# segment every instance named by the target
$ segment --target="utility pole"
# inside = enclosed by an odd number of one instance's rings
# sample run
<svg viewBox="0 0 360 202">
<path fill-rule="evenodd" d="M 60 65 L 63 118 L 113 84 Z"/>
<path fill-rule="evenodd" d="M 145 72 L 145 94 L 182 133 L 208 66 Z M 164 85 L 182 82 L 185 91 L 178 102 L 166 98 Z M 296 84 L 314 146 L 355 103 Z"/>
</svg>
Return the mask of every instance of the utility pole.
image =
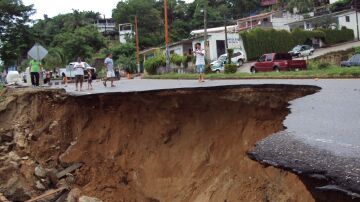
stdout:
<svg viewBox="0 0 360 202">
<path fill-rule="evenodd" d="M 205 0 L 204 3 L 204 45 L 205 55 L 205 59 L 208 59 L 208 54 L 209 50 L 208 52 L 207 36 L 207 14 L 208 0 Z"/>
<path fill-rule="evenodd" d="M 138 29 L 138 23 L 137 16 L 135 16 L 135 26 L 136 42 L 136 51 L 137 67 L 138 72 L 140 75 L 140 64 L 139 49 L 139 44 Z"/>
<path fill-rule="evenodd" d="M 103 15 L 105 24 L 105 32 L 104 32 L 106 36 L 107 28 L 107 22 L 105 16 L 106 15 Z"/>
<path fill-rule="evenodd" d="M 165 26 L 164 24 L 165 31 L 164 29 L 165 33 L 165 45 L 166 43 L 165 47 L 167 48 L 165 50 L 166 54 L 165 52 L 166 60 L 166 71 L 169 71 L 170 69 L 170 59 L 169 46 L 168 29 L 168 17 L 167 0 L 164 0 L 164 22 Z"/>
<path fill-rule="evenodd" d="M 227 24 L 227 20 L 225 15 L 224 14 L 225 28 L 225 52 L 227 52 L 228 46 L 228 37 Z"/>
<path fill-rule="evenodd" d="M 358 2 L 357 1 L 359 0 L 354 0 L 354 2 L 353 0 L 354 4 L 356 16 L 357 31 L 357 39 L 360 40 L 359 31 L 359 27 L 358 12 Z"/>
</svg>

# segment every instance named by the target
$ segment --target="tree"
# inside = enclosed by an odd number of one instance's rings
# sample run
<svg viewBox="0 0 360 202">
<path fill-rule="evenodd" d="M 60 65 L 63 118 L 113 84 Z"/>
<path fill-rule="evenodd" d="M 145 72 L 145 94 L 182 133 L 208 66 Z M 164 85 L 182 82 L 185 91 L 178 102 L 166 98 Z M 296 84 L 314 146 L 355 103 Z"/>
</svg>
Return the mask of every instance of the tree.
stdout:
<svg viewBox="0 0 360 202">
<path fill-rule="evenodd" d="M 314 10 L 314 4 L 313 0 L 288 0 L 284 2 L 288 4 L 287 5 L 286 7 L 288 11 L 293 12 L 294 12 L 294 9 L 298 11 L 296 12 L 301 14 L 310 12 Z"/>
<path fill-rule="evenodd" d="M 78 57 L 80 57 L 84 60 L 91 59 L 93 54 L 94 54 L 106 45 L 105 42 L 105 38 L 98 31 L 93 25 L 88 25 L 84 27 L 75 28 L 74 32 L 67 32 L 61 33 L 55 36 L 52 44 L 50 46 L 55 47 L 62 49 L 64 54 L 64 58 L 68 61 L 70 60 L 74 60 Z"/>
<path fill-rule="evenodd" d="M 124 1 L 120 1 L 117 6 L 113 11 L 112 15 L 114 20 L 118 23 L 133 23 L 136 15 L 138 16 L 138 24 L 140 39 L 139 37 L 141 48 L 156 46 L 162 43 L 164 34 L 163 33 L 162 25 L 163 23 L 161 13 L 156 7 L 156 0 L 126 0 Z"/>
<path fill-rule="evenodd" d="M 25 57 L 27 50 L 31 47 L 32 43 L 32 35 L 29 31 L 29 26 L 26 24 L 31 21 L 29 18 L 34 12 L 32 5 L 26 6 L 19 0 L 0 0 L 0 34 L 1 38 L 0 45 L 0 56 L 4 63 L 5 67 L 12 65 L 16 65 L 21 63 L 21 58 Z"/>
</svg>

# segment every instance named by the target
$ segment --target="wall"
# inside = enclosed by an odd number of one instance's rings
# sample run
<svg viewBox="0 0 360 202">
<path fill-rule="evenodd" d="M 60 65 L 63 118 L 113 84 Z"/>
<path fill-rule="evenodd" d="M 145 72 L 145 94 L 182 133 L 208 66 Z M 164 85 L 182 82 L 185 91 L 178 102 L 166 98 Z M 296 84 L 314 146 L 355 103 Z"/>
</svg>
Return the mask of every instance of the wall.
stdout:
<svg viewBox="0 0 360 202">
<path fill-rule="evenodd" d="M 350 29 L 354 30 L 354 34 L 356 39 L 358 38 L 357 28 L 356 13 L 353 11 L 346 13 L 338 16 L 338 20 L 339 26 L 340 28 L 344 26 L 349 29 Z M 349 16 L 350 18 L 350 22 L 346 22 L 346 16 Z M 358 14 L 358 20 L 360 23 L 360 14 Z"/>
<path fill-rule="evenodd" d="M 225 40 L 225 34 L 224 32 L 221 32 L 217 33 L 209 33 L 209 35 L 212 35 L 208 37 L 209 47 L 209 52 L 210 60 L 213 61 L 218 59 L 217 48 L 216 41 L 219 40 Z M 243 51 L 245 55 L 246 55 L 244 47 L 243 42 L 240 37 L 238 33 L 228 33 L 228 48 L 230 48 L 239 50 Z M 194 39 L 192 43 L 194 48 L 196 43 L 201 43 L 203 48 L 204 46 L 204 42 L 203 38 L 197 38 L 199 39 Z"/>
</svg>

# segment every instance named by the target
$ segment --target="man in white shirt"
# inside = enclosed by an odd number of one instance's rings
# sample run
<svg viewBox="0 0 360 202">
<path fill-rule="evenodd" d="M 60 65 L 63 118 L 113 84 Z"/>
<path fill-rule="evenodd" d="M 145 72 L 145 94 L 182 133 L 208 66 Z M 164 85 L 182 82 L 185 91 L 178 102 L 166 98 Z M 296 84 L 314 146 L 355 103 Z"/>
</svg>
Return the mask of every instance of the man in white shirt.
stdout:
<svg viewBox="0 0 360 202">
<path fill-rule="evenodd" d="M 115 76 L 114 70 L 113 67 L 113 63 L 112 54 L 108 54 L 106 60 L 105 58 L 104 64 L 106 68 L 107 75 L 105 81 L 103 83 L 106 88 L 107 86 L 107 80 L 110 80 L 111 82 L 111 87 L 115 87 L 115 85 L 113 84 Z"/>
<path fill-rule="evenodd" d="M 82 87 L 84 78 L 84 71 L 85 67 L 83 63 L 82 62 L 80 57 L 78 57 L 77 61 L 74 65 L 75 77 L 76 87 L 76 91 L 78 91 L 78 85 L 80 82 L 80 91 L 82 91 Z"/>
<path fill-rule="evenodd" d="M 195 49 L 194 54 L 196 58 L 196 64 L 195 62 L 196 67 L 196 71 L 199 75 L 199 82 L 203 82 L 205 81 L 204 79 L 205 61 L 205 50 L 201 48 L 201 44 L 199 43 L 198 42 L 195 46 Z"/>
</svg>

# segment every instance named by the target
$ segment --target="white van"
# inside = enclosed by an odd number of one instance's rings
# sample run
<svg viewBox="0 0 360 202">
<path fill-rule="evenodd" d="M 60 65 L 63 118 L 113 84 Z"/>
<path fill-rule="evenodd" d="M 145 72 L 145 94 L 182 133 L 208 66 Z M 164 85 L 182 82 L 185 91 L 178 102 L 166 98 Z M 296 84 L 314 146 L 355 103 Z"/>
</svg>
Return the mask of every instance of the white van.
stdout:
<svg viewBox="0 0 360 202">
<path fill-rule="evenodd" d="M 62 76 L 64 72 L 66 76 L 66 77 L 70 78 L 74 78 L 75 76 L 75 71 L 74 66 L 76 62 L 72 62 L 65 68 L 60 68 L 60 76 Z M 92 71 L 93 79 L 96 79 L 96 68 L 92 67 L 87 63 L 86 62 L 82 62 L 85 68 L 84 73 L 85 76 L 83 77 L 87 78 L 87 70 L 91 69 L 90 70 Z"/>
</svg>

